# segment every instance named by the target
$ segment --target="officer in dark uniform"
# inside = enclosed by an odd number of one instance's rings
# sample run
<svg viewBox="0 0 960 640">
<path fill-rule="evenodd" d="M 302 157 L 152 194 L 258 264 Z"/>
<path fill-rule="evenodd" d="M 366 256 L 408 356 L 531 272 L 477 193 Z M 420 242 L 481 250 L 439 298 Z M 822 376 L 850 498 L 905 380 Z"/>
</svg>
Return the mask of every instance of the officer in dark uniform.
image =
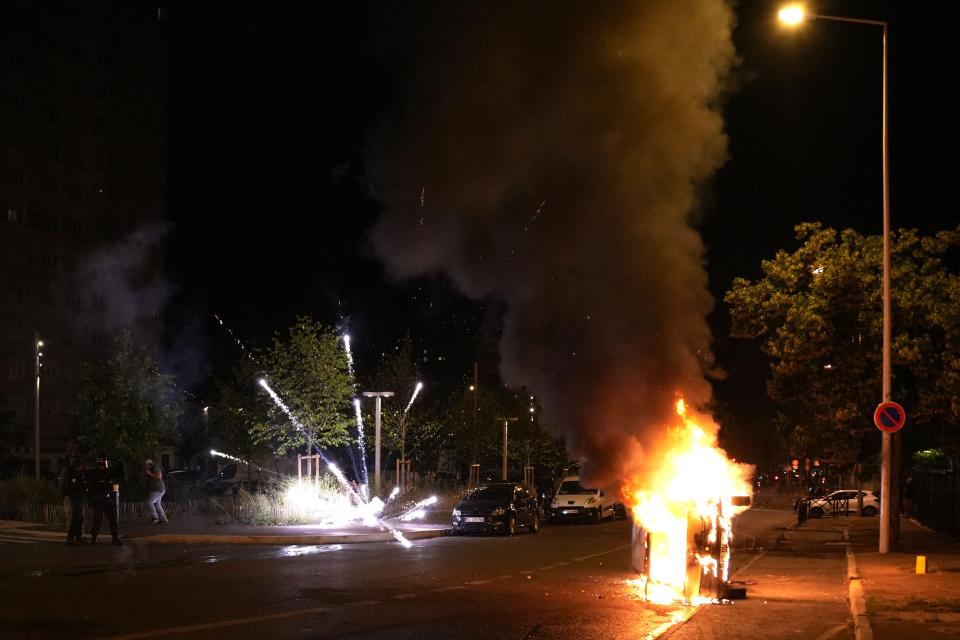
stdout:
<svg viewBox="0 0 960 640">
<path fill-rule="evenodd" d="M 67 544 L 86 544 L 82 537 L 83 529 L 83 512 L 85 500 L 87 493 L 87 480 L 83 462 L 75 458 L 71 458 L 70 462 L 61 477 L 61 488 L 70 505 L 70 519 L 67 536 Z"/>
<path fill-rule="evenodd" d="M 93 521 L 91 531 L 91 544 L 96 544 L 98 534 L 103 516 L 106 516 L 114 545 L 120 545 L 118 519 L 117 488 L 119 479 L 110 464 L 108 456 L 99 456 L 97 460 L 97 467 L 88 475 L 88 500 L 93 512 Z"/>
</svg>

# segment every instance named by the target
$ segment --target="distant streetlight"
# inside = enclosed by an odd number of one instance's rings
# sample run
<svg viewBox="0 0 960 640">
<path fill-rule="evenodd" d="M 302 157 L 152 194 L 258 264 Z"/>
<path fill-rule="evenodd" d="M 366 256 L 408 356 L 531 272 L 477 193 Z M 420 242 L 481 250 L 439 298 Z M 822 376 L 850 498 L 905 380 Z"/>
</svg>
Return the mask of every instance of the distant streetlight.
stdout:
<svg viewBox="0 0 960 640">
<path fill-rule="evenodd" d="M 778 14 L 779 21 L 787 26 L 794 27 L 813 19 L 878 26 L 883 28 L 882 49 L 882 180 L 883 202 L 883 260 L 882 295 L 883 301 L 882 324 L 882 401 L 889 401 L 891 397 L 891 363 L 890 348 L 892 331 L 890 281 L 890 229 L 889 179 L 888 126 L 888 64 L 887 45 L 888 25 L 887 21 L 852 18 L 807 13 L 802 4 L 794 3 L 783 7 Z M 898 474 L 900 435 L 883 432 L 882 437 L 881 491 L 881 514 L 879 545 L 879 553 L 888 553 L 891 547 L 897 548 L 899 535 L 899 508 L 894 515 L 890 506 L 899 504 L 899 484 L 893 481 L 893 476 Z"/>
<path fill-rule="evenodd" d="M 518 417 L 499 417 L 495 420 L 503 423 L 503 452 L 502 475 L 502 480 L 507 482 L 508 476 L 508 426 L 509 422 L 514 422 L 518 421 Z"/>
<path fill-rule="evenodd" d="M 40 339 L 39 334 L 35 334 L 35 394 L 34 423 L 35 473 L 35 478 L 40 479 L 40 383 L 42 362 L 41 361 L 43 354 L 41 350 L 45 343 Z"/>
<path fill-rule="evenodd" d="M 383 397 L 390 397 L 394 396 L 394 392 L 390 391 L 381 391 L 379 392 L 363 392 L 363 396 L 376 398 L 375 413 L 375 484 L 374 495 L 379 496 L 381 491 L 381 402 Z"/>
</svg>

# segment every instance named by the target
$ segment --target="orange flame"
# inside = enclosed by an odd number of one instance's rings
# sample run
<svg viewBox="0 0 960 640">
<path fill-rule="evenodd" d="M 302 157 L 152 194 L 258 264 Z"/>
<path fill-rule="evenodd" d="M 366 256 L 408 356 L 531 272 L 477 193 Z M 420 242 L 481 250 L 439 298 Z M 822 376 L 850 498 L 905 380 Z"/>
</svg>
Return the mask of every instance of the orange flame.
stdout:
<svg viewBox="0 0 960 640">
<path fill-rule="evenodd" d="M 625 500 L 631 507 L 636 525 L 644 533 L 642 577 L 638 582 L 648 600 L 664 604 L 678 601 L 693 602 L 704 599 L 701 583 L 727 582 L 731 536 L 730 518 L 735 512 L 731 497 L 750 494 L 750 466 L 733 463 L 717 445 L 718 425 L 707 416 L 691 417 L 684 401 L 681 397 L 675 404 L 680 423 L 669 428 L 665 439 L 648 458 L 657 462 L 646 466 L 648 471 L 629 480 L 623 491 Z"/>
</svg>

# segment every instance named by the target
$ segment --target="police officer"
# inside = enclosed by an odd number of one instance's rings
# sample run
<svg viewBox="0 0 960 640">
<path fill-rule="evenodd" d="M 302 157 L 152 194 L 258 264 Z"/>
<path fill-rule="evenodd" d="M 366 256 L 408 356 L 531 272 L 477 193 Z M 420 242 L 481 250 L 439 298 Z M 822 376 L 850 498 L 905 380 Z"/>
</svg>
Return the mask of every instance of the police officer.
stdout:
<svg viewBox="0 0 960 640">
<path fill-rule="evenodd" d="M 116 492 L 114 488 L 117 478 L 107 456 L 98 456 L 97 461 L 97 467 L 88 477 L 88 501 L 93 510 L 93 521 L 91 531 L 91 544 L 96 544 L 102 518 L 105 514 L 112 537 L 112 544 L 121 545 L 119 534 Z"/>
<path fill-rule="evenodd" d="M 62 492 L 69 502 L 70 510 L 70 518 L 67 536 L 67 544 L 86 544 L 82 537 L 83 527 L 83 512 L 85 499 L 87 492 L 87 480 L 85 474 L 84 463 L 72 457 L 60 480 Z"/>
</svg>

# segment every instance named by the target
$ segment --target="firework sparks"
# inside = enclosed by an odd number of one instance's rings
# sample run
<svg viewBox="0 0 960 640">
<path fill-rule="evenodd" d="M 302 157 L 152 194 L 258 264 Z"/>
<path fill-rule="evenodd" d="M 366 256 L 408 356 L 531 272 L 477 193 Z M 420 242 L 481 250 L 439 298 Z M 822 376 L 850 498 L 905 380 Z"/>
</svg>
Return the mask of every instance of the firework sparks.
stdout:
<svg viewBox="0 0 960 640">
<path fill-rule="evenodd" d="M 361 468 L 363 476 L 363 482 L 365 486 L 369 484 L 368 470 L 366 460 L 364 433 L 363 421 L 360 400 L 355 397 L 354 403 L 358 435 L 358 445 L 360 452 L 361 464 Z"/>
<path fill-rule="evenodd" d="M 241 340 L 236 335 L 230 327 L 226 325 L 223 321 L 217 314 L 213 314 L 213 316 L 220 326 L 226 331 L 230 338 L 234 341 L 244 354 L 248 358 L 254 363 L 260 365 L 257 361 L 250 350 L 248 350 Z"/>
<path fill-rule="evenodd" d="M 403 533 L 381 518 L 384 504 L 377 496 L 368 501 L 365 496 L 366 491 L 358 492 L 345 476 L 339 466 L 320 453 L 321 458 L 349 496 L 353 498 L 356 504 L 355 512 L 363 524 L 367 526 L 385 529 L 402 545 L 406 548 L 412 547 L 412 543 L 404 537 Z M 304 432 L 302 424 L 278 395 L 262 377 L 258 383 L 271 397 L 276 405 L 283 411 L 297 428 Z M 359 401 L 355 400 L 355 405 L 359 414 Z M 298 499 L 309 499 L 299 495 Z"/>
<path fill-rule="evenodd" d="M 354 374 L 354 365 L 353 356 L 351 348 L 351 339 L 349 334 L 344 334 L 342 338 L 348 363 L 348 369 L 351 376 Z"/>
<path fill-rule="evenodd" d="M 423 382 L 417 382 L 416 386 L 410 399 L 404 411 L 405 415 L 409 410 L 413 404 L 419 393 L 423 387 Z"/>
</svg>

